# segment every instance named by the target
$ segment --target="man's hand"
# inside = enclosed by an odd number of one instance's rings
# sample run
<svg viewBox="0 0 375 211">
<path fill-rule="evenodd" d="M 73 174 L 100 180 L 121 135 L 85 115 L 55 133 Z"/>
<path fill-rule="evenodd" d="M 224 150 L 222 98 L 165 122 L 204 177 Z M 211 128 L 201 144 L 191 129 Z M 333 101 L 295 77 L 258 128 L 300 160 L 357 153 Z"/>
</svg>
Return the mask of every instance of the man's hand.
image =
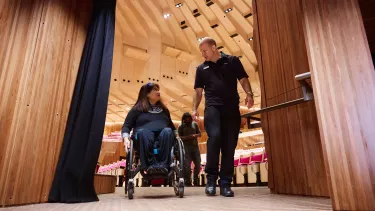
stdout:
<svg viewBox="0 0 375 211">
<path fill-rule="evenodd" d="M 245 99 L 245 104 L 249 109 L 253 107 L 254 103 L 253 95 L 248 94 Z"/>
<path fill-rule="evenodd" d="M 250 109 L 254 104 L 253 93 L 251 88 L 250 83 L 247 77 L 245 77 L 239 80 L 241 85 L 242 86 L 244 90 L 247 95 L 245 101 L 245 105 Z"/>
<path fill-rule="evenodd" d="M 192 113 L 192 117 L 194 121 L 198 122 L 199 120 L 199 114 L 197 110 L 194 110 Z"/>
</svg>

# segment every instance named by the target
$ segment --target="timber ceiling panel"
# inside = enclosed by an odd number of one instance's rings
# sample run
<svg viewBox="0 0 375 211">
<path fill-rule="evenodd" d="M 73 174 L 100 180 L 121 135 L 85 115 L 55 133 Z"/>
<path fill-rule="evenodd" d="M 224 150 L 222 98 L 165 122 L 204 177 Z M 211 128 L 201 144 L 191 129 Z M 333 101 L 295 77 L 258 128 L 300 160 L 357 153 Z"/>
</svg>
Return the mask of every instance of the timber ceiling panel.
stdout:
<svg viewBox="0 0 375 211">
<path fill-rule="evenodd" d="M 251 84 L 255 93 L 255 108 L 260 108 L 260 89 L 257 68 L 257 62 L 252 46 L 253 26 L 251 0 L 136 0 L 117 0 L 114 59 L 106 122 L 123 122 L 130 108 L 134 105 L 141 85 L 150 81 L 159 83 L 161 87 L 161 93 L 163 101 L 170 109 L 173 120 L 179 121 L 184 112 L 191 111 L 193 94 L 193 89 L 196 67 L 203 61 L 198 48 L 199 39 L 208 35 L 215 39 L 223 52 L 240 57 L 241 61 L 250 77 Z M 242 106 L 245 96 L 242 87 L 238 85 Z M 204 107 L 204 97 L 198 111 L 203 115 Z"/>
</svg>

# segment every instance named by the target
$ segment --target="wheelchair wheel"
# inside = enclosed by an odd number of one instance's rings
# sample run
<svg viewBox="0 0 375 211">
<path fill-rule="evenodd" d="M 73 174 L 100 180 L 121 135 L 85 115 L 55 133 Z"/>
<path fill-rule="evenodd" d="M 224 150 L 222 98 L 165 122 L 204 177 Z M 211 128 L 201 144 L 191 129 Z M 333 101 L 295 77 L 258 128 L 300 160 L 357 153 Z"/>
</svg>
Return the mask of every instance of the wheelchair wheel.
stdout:
<svg viewBox="0 0 375 211">
<path fill-rule="evenodd" d="M 177 142 L 176 147 L 177 147 L 176 151 L 176 164 L 178 171 L 176 172 L 175 173 L 173 177 L 174 181 L 173 180 L 174 184 L 173 183 L 175 194 L 181 198 L 184 196 L 184 189 L 185 185 L 184 176 L 184 148 L 182 140 L 179 138 L 177 138 Z"/>
<path fill-rule="evenodd" d="M 179 152 L 178 155 L 179 153 L 178 159 L 179 157 L 179 178 L 184 178 L 184 153 L 185 155 L 184 146 L 182 141 L 179 137 L 178 139 L 178 148 Z"/>
<path fill-rule="evenodd" d="M 134 191 L 134 183 L 132 178 L 130 181 L 129 179 L 128 186 L 128 199 L 133 199 Z"/>
<path fill-rule="evenodd" d="M 182 178 L 180 178 L 180 180 L 178 184 L 178 194 L 179 198 L 183 198 L 184 194 L 184 185 L 185 187 L 184 183 L 184 179 Z"/>
<path fill-rule="evenodd" d="M 133 142 L 131 139 L 130 144 L 130 148 L 126 156 L 126 168 L 125 191 L 125 195 L 128 194 L 128 198 L 131 199 L 133 199 L 134 190 L 133 173 Z"/>
</svg>

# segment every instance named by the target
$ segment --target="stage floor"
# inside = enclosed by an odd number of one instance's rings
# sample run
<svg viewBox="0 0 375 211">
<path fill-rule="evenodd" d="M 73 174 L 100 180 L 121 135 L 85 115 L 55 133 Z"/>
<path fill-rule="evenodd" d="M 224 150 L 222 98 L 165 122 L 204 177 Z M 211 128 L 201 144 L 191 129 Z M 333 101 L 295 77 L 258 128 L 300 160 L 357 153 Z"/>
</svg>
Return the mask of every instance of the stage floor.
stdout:
<svg viewBox="0 0 375 211">
<path fill-rule="evenodd" d="M 139 210 L 171 210 L 175 211 L 182 210 L 229 210 L 234 211 L 238 210 L 255 211 L 276 210 L 291 211 L 304 210 L 302 211 L 313 210 L 332 210 L 330 199 L 325 198 L 307 197 L 284 195 L 280 195 L 270 194 L 269 189 L 261 187 L 241 187 L 233 188 L 235 194 L 235 198 L 226 198 L 218 195 L 213 197 L 207 197 L 204 193 L 204 187 L 193 188 L 195 187 L 185 188 L 185 197 L 181 199 L 174 195 L 173 188 L 165 187 L 152 187 L 150 188 L 135 188 L 134 200 L 129 200 L 125 197 L 123 188 L 116 188 L 116 192 L 112 194 L 107 194 L 99 195 L 100 201 L 91 203 L 69 204 L 40 204 L 15 207 L 11 207 L 0 209 L 2 211 L 14 210 L 41 211 L 51 210 L 56 211 L 76 210 L 83 211 L 89 211 L 104 210 L 108 211 L 113 210 L 130 210 L 134 211 Z M 216 192 L 219 193 L 219 188 Z"/>
</svg>

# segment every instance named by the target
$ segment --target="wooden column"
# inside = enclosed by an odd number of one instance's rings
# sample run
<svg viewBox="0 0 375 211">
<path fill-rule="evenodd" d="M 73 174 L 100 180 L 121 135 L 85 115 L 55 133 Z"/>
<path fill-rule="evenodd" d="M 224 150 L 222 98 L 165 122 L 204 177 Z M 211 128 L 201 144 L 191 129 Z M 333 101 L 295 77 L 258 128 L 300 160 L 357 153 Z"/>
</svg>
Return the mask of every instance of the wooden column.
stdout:
<svg viewBox="0 0 375 211">
<path fill-rule="evenodd" d="M 329 196 L 325 169 L 316 111 L 314 102 L 306 103 L 262 114 L 262 125 L 269 166 L 269 188 L 275 193 L 322 196 Z M 253 0 L 254 26 L 254 44 L 259 64 L 259 73 L 262 92 L 262 107 L 267 107 L 293 100 L 302 97 L 300 85 L 295 79 L 295 75 L 310 71 L 302 25 L 303 21 L 300 0 Z"/>
<path fill-rule="evenodd" d="M 301 0 L 304 19 L 304 31 L 309 60 L 319 124 L 320 133 L 329 186 L 334 210 L 375 210 L 375 109 L 375 73 L 363 25 L 361 14 L 357 0 Z"/>
</svg>

